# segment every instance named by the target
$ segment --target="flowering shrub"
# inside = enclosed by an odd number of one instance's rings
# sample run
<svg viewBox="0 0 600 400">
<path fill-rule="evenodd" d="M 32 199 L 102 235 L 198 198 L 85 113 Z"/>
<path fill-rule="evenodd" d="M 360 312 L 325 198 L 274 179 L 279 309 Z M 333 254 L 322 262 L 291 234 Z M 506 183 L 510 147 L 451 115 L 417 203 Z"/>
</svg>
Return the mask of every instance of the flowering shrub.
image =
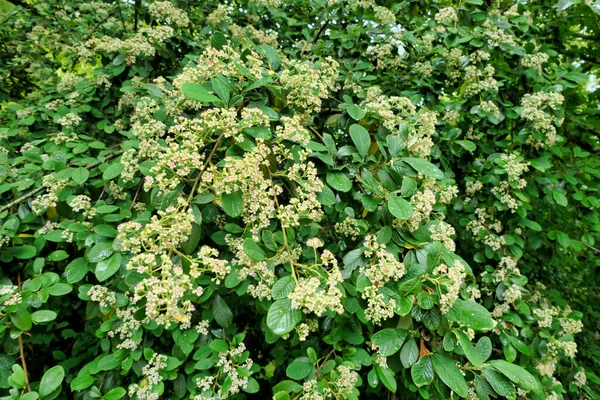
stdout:
<svg viewBox="0 0 600 400">
<path fill-rule="evenodd" d="M 521 3 L 469 1 L 458 4 L 357 1 L 252 1 L 232 4 L 171 2 L 132 3 L 16 2 L 4 5 L 6 21 L 0 28 L 6 44 L 0 64 L 3 79 L 0 167 L 0 263 L 0 387 L 6 399 L 102 398 L 169 399 L 255 398 L 294 399 L 422 398 L 521 399 L 599 398 L 597 318 L 598 215 L 598 110 L 593 53 L 599 7 L 589 2 Z"/>
</svg>

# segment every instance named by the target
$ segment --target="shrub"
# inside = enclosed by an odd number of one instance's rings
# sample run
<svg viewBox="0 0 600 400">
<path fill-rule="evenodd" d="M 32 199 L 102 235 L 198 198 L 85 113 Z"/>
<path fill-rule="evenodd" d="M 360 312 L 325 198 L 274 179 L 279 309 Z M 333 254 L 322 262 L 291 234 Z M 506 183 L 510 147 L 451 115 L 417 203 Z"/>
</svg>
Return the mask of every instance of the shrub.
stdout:
<svg viewBox="0 0 600 400">
<path fill-rule="evenodd" d="M 0 192 L 6 200 L 0 208 L 0 336 L 0 385 L 9 399 L 98 398 L 268 398 L 283 399 L 434 398 L 598 398 L 596 282 L 598 220 L 598 105 L 594 82 L 596 44 L 586 31 L 596 32 L 597 8 L 595 4 L 493 3 L 471 0 L 459 4 L 326 1 L 252 1 L 233 4 L 172 2 L 135 3 L 19 2 L 6 5 L 2 69 L 4 89 L 1 113 Z"/>
</svg>

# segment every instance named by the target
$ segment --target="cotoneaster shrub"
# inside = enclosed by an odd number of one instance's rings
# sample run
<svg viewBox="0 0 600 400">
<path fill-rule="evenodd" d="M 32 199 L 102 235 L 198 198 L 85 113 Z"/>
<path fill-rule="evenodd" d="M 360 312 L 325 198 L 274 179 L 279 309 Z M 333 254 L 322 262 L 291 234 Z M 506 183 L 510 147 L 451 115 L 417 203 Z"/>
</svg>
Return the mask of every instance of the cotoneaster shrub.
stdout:
<svg viewBox="0 0 600 400">
<path fill-rule="evenodd" d="M 458 4 L 346 2 L 143 3 L 16 2 L 4 5 L 3 90 L 0 167 L 1 216 L 0 385 L 7 399 L 100 398 L 268 398 L 283 399 L 360 398 L 598 398 L 596 282 L 598 220 L 598 103 L 594 83 L 598 6 L 591 3 L 485 3 L 475 0 Z"/>
</svg>

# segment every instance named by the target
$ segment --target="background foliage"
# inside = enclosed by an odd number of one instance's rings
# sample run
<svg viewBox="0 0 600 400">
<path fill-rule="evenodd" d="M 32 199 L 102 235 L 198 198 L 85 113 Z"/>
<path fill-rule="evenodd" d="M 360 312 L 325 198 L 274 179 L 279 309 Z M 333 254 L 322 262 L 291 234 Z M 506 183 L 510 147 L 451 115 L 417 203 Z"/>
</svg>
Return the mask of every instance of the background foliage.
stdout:
<svg viewBox="0 0 600 400">
<path fill-rule="evenodd" d="M 84 2 L 20 0 L 0 3 L 0 143 L 0 281 L 0 391 L 8 398 L 294 398 L 598 398 L 598 266 L 600 161 L 598 87 L 600 3 L 591 1 L 527 2 L 469 0 L 458 2 L 313 1 L 189 2 Z"/>
</svg>

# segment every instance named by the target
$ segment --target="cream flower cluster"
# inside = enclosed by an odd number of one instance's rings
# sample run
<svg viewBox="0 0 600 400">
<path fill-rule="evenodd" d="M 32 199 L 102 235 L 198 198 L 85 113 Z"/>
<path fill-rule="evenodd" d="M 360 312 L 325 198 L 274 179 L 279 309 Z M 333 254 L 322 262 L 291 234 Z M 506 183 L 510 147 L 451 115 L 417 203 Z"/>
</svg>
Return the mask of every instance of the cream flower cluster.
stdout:
<svg viewBox="0 0 600 400">
<path fill-rule="evenodd" d="M 304 278 L 300 278 L 293 290 L 288 296 L 292 303 L 292 307 L 296 309 L 301 309 L 305 314 L 312 313 L 319 317 L 328 310 L 334 311 L 341 314 L 345 311 L 341 301 L 342 294 L 337 284 L 343 280 L 338 269 L 337 273 L 330 274 L 323 288 L 321 277 L 315 276 Z"/>
<path fill-rule="evenodd" d="M 68 180 L 59 180 L 55 178 L 51 175 L 44 176 L 42 185 L 48 192 L 41 195 L 37 197 L 32 201 L 31 205 L 33 212 L 39 215 L 51 207 L 56 207 L 58 199 L 59 201 L 58 195 L 61 191 L 69 185 Z"/>
<path fill-rule="evenodd" d="M 129 396 L 134 396 L 141 400 L 159 400 L 159 393 L 155 393 L 151 390 L 163 380 L 159 370 L 167 368 L 166 359 L 167 361 L 167 356 L 156 353 L 154 353 L 149 361 L 142 369 L 143 380 L 138 384 L 132 384 L 129 388 Z"/>
<path fill-rule="evenodd" d="M 289 104 L 303 110 L 307 116 L 321 109 L 322 99 L 327 98 L 329 94 L 336 86 L 335 80 L 338 75 L 337 71 L 339 64 L 330 57 L 315 64 L 298 61 L 290 61 L 289 66 L 282 73 L 280 77 L 280 81 L 282 85 L 287 92 L 287 100 Z"/>
<path fill-rule="evenodd" d="M 82 212 L 82 214 L 85 218 L 89 219 L 93 218 L 96 214 L 96 210 L 91 204 L 91 200 L 88 196 L 84 195 L 78 195 L 70 200 L 69 204 L 74 212 Z"/>
<path fill-rule="evenodd" d="M 562 124 L 562 120 L 553 116 L 550 112 L 558 110 L 564 101 L 563 95 L 556 92 L 539 92 L 532 94 L 526 94 L 521 101 L 522 108 L 520 116 L 531 124 L 531 129 L 535 132 L 543 135 L 543 140 L 530 135 L 527 142 L 538 148 L 552 146 L 555 142 L 557 137 L 555 124 L 558 125 Z"/>
<path fill-rule="evenodd" d="M 471 231 L 474 237 L 478 240 L 491 247 L 495 251 L 500 250 L 506 243 L 504 237 L 496 235 L 493 231 L 499 234 L 502 230 L 502 226 L 500 221 L 494 219 L 485 208 L 477 208 L 475 211 L 475 215 L 477 219 L 470 221 L 467 225 L 467 230 Z M 488 222 L 489 219 L 493 222 Z"/>
<path fill-rule="evenodd" d="M 347 216 L 343 221 L 337 222 L 334 226 L 334 230 L 340 235 L 348 237 L 352 239 L 352 240 L 356 240 L 359 236 L 361 232 L 358 225 L 358 221 L 353 217 Z"/>
<path fill-rule="evenodd" d="M 380 244 L 374 235 L 367 235 L 365 238 L 363 252 L 364 256 L 371 261 L 367 266 L 363 267 L 363 272 L 370 281 L 372 285 L 365 287 L 362 297 L 363 299 L 367 300 L 367 308 L 364 316 L 375 324 L 381 324 L 381 322 L 394 316 L 394 311 L 396 304 L 395 299 L 387 299 L 383 294 L 379 292 L 379 288 L 384 286 L 387 282 L 400 280 L 405 274 L 405 268 L 404 264 L 397 260 L 387 249 L 385 244 Z"/>
<path fill-rule="evenodd" d="M 173 4 L 169 1 L 156 1 L 151 4 L 148 8 L 148 12 L 154 19 L 160 21 L 164 21 L 168 25 L 176 27 L 184 27 L 189 24 L 189 20 L 188 16 L 186 12 L 173 6 Z"/>
<path fill-rule="evenodd" d="M 245 223 L 251 226 L 254 234 L 270 225 L 271 219 L 278 218 L 284 227 L 297 227 L 301 218 L 307 218 L 318 222 L 322 216 L 321 206 L 316 197 L 323 187 L 323 183 L 317 176 L 317 171 L 313 163 L 306 161 L 310 151 L 301 151 L 294 155 L 284 145 L 273 145 L 269 146 L 258 138 L 256 145 L 252 150 L 245 153 L 243 158 L 227 157 L 222 170 L 214 166 L 210 169 L 210 176 L 214 177 L 213 181 L 206 184 L 204 190 L 214 190 L 217 195 L 221 196 L 237 192 L 241 194 L 243 201 L 242 215 Z M 283 190 L 281 180 L 294 183 L 296 190 L 288 204 L 279 204 L 277 197 Z M 288 165 L 287 170 L 272 171 L 272 160 L 281 165 Z"/>
<path fill-rule="evenodd" d="M 464 264 L 457 259 L 450 268 L 444 264 L 441 264 L 434 269 L 434 275 L 442 275 L 444 279 L 443 279 L 447 292 L 442 294 L 440 298 L 440 310 L 442 314 L 446 314 L 458 299 L 460 291 L 465 281 L 467 275 L 466 274 Z"/>
<path fill-rule="evenodd" d="M 441 242 L 447 250 L 454 252 L 456 247 L 454 240 L 452 238 L 456 233 L 454 228 L 449 224 L 441 221 L 437 224 L 430 225 L 428 229 L 430 233 L 432 240 Z"/>
</svg>

